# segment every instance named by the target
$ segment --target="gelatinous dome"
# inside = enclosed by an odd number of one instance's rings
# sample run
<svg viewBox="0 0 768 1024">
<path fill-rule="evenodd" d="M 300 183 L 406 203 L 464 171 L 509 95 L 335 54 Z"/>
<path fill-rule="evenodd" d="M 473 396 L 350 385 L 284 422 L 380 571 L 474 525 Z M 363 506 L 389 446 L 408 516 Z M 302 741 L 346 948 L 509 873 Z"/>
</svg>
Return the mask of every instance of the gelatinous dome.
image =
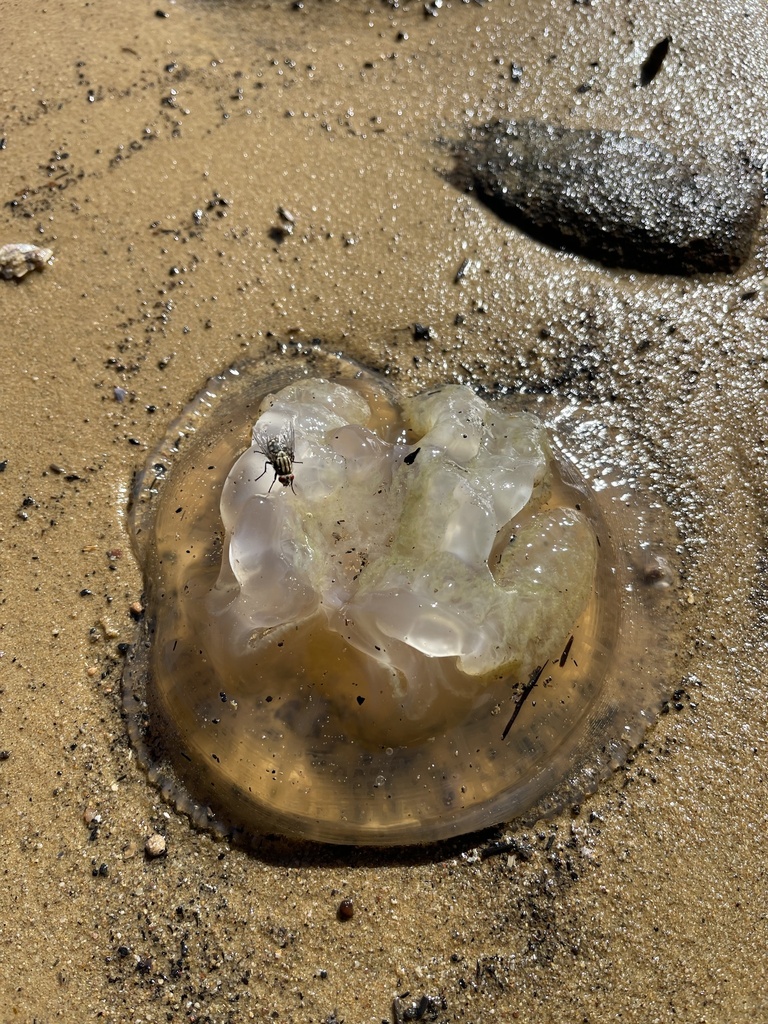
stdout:
<svg viewBox="0 0 768 1024">
<path fill-rule="evenodd" d="M 617 557 L 612 525 L 576 473 L 554 457 L 540 419 L 499 402 L 488 403 L 464 386 L 447 385 L 416 396 L 399 396 L 389 384 L 343 360 L 316 354 L 310 362 L 264 378 L 251 366 L 212 379 L 149 462 L 138 484 L 131 522 L 147 585 L 147 618 L 125 674 L 125 701 L 134 738 L 150 770 L 197 820 L 227 830 L 268 831 L 326 842 L 380 844 L 425 842 L 473 830 L 583 793 L 639 739 L 658 696 L 659 666 L 643 665 L 650 612 L 633 558 Z M 192 796 L 184 801 L 167 772 L 168 759 Z"/>
</svg>

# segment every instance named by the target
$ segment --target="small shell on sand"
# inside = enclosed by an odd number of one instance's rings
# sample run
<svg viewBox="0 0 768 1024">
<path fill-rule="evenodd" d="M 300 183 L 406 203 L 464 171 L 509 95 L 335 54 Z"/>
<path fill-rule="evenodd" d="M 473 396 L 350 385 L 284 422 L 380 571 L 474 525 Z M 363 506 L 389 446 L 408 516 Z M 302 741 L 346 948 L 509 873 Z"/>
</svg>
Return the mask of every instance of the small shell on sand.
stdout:
<svg viewBox="0 0 768 1024">
<path fill-rule="evenodd" d="M 153 833 L 152 835 L 148 836 L 145 842 L 145 854 L 148 859 L 156 859 L 166 854 L 167 850 L 167 845 L 165 837 L 157 833 Z"/>
<path fill-rule="evenodd" d="M 42 270 L 53 261 L 54 255 L 51 249 L 39 247 L 29 243 L 10 243 L 0 246 L 0 276 L 5 279 L 22 278 L 29 272 L 33 270 Z"/>
</svg>

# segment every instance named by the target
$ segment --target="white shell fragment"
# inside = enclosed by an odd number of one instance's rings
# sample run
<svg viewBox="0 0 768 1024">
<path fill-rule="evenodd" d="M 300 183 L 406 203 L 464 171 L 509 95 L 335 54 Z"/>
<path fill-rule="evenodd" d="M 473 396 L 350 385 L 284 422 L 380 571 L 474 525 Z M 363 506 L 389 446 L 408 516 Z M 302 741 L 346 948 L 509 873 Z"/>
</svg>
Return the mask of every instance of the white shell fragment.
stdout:
<svg viewBox="0 0 768 1024">
<path fill-rule="evenodd" d="M 154 833 L 147 837 L 145 843 L 145 854 L 148 859 L 155 859 L 164 856 L 167 852 L 167 843 L 165 837 L 158 833 Z"/>
<path fill-rule="evenodd" d="M 41 247 L 28 243 L 9 243 L 0 246 L 0 276 L 5 279 L 22 278 L 29 272 L 35 270 L 42 271 L 45 266 L 52 263 L 54 255 L 51 249 Z"/>
</svg>

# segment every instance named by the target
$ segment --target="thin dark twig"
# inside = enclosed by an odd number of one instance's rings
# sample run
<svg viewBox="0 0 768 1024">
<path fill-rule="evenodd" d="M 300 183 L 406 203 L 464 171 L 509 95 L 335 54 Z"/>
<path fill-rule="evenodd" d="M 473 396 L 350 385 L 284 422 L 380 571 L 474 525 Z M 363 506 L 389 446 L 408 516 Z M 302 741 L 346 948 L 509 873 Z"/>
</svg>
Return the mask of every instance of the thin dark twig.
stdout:
<svg viewBox="0 0 768 1024">
<path fill-rule="evenodd" d="M 574 637 L 572 634 L 567 642 L 565 647 L 560 658 L 559 665 L 561 668 L 565 665 L 573 643 Z"/>
<path fill-rule="evenodd" d="M 520 712 L 525 702 L 537 683 L 544 669 L 548 663 L 546 660 L 542 665 L 536 668 L 532 673 L 520 697 L 517 702 L 511 717 L 506 726 L 502 734 L 502 740 L 506 739 L 509 732 Z"/>
</svg>

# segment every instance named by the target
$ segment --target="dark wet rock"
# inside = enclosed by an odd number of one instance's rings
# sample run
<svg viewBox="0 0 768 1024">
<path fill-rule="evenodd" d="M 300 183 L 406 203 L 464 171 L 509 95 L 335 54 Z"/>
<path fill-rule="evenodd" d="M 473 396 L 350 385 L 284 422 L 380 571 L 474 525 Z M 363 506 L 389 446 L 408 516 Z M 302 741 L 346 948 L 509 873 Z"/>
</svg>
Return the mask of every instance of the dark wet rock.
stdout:
<svg viewBox="0 0 768 1024">
<path fill-rule="evenodd" d="M 456 150 L 458 165 L 454 181 L 474 190 L 499 215 L 545 243 L 584 255 L 608 265 L 664 273 L 689 274 L 735 270 L 748 256 L 760 216 L 764 193 L 758 174 L 736 157 L 718 159 L 716 165 L 700 155 L 681 157 L 639 137 L 618 132 L 571 129 L 530 120 L 518 122 L 497 122 L 474 128 Z"/>
</svg>

